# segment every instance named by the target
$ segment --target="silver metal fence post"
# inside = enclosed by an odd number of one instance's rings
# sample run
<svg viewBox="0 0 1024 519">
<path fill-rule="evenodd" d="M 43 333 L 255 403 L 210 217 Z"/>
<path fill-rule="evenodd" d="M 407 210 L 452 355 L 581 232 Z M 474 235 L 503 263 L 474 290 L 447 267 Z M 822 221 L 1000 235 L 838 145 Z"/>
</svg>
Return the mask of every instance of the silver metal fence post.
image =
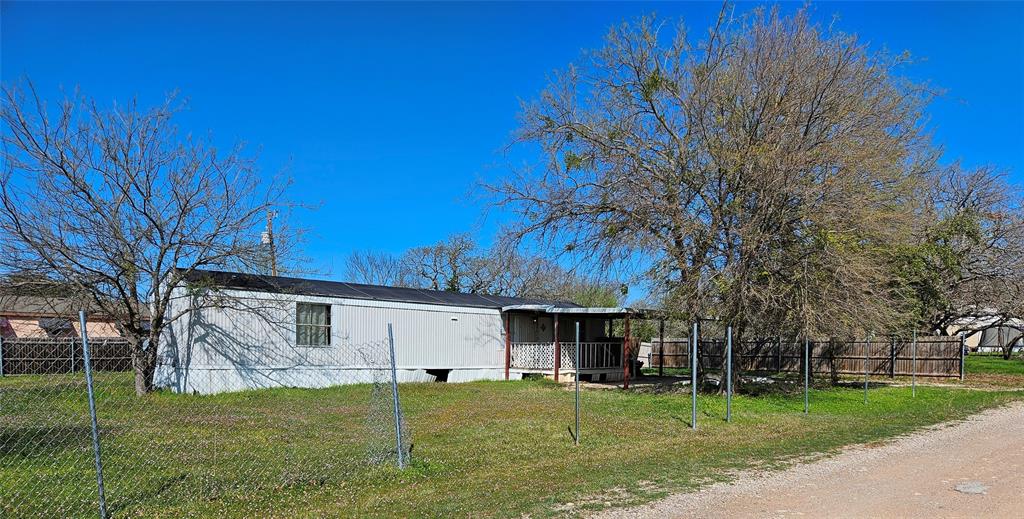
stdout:
<svg viewBox="0 0 1024 519">
<path fill-rule="evenodd" d="M 917 350 L 917 333 L 916 328 L 913 332 L 912 353 L 912 397 L 916 397 L 916 372 Z"/>
<path fill-rule="evenodd" d="M 697 378 L 698 362 L 697 358 L 698 350 L 698 323 L 695 322 L 693 326 L 693 342 L 691 356 L 691 381 L 692 407 L 691 428 L 697 430 Z"/>
<path fill-rule="evenodd" d="M 732 333 L 732 328 L 730 325 L 727 330 L 726 376 L 727 400 L 727 408 L 726 421 L 731 422 L 732 381 Z"/>
<path fill-rule="evenodd" d="M 0 337 L 0 377 L 4 376 L 3 365 L 3 339 L 1 335 Z"/>
<path fill-rule="evenodd" d="M 397 455 L 398 465 L 400 469 L 404 469 L 405 465 L 404 452 L 402 438 L 402 432 L 400 404 L 397 381 L 397 375 L 392 324 L 389 322 L 387 327 L 390 355 L 391 376 L 393 405 L 396 435 Z"/>
<path fill-rule="evenodd" d="M 809 340 L 805 335 L 804 362 L 804 403 L 804 414 L 809 414 L 809 373 L 810 359 Z"/>
<path fill-rule="evenodd" d="M 85 311 L 79 311 L 80 331 L 83 347 L 83 356 L 87 387 L 88 400 L 91 423 L 91 430 L 97 481 L 100 518 L 105 519 L 107 515 L 103 477 L 102 461 L 97 419 L 92 372 L 86 325 Z M 72 340 L 72 353 L 74 348 Z"/>
<path fill-rule="evenodd" d="M 871 343 L 871 334 L 869 334 L 865 344 L 864 371 L 864 403 L 867 404 L 868 400 L 868 395 L 869 367 L 869 358 Z"/>
<path fill-rule="evenodd" d="M 574 363 L 575 373 L 575 436 L 574 434 L 575 445 L 579 446 L 580 436 L 580 394 L 579 385 L 580 377 L 579 373 L 580 367 L 580 324 L 577 320 L 575 324 L 575 335 L 576 359 Z"/>
</svg>

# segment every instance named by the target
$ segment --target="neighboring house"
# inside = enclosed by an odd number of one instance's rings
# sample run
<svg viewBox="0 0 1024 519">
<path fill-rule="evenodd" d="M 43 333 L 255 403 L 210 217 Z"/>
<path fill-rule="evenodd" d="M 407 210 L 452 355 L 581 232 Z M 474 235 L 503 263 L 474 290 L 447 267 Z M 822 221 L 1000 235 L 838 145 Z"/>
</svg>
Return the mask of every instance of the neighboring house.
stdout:
<svg viewBox="0 0 1024 519">
<path fill-rule="evenodd" d="M 1024 320 L 994 314 L 975 317 L 967 317 L 959 319 L 949 326 L 946 331 L 950 335 L 955 335 L 963 332 L 965 336 L 964 340 L 965 344 L 970 351 L 987 352 L 999 352 L 1006 345 L 1011 343 L 1020 336 L 1024 330 Z M 1014 347 L 1016 352 L 1024 349 L 1024 339 Z"/>
<path fill-rule="evenodd" d="M 6 339 L 80 337 L 80 328 L 78 314 L 79 308 L 72 299 L 19 295 L 0 295 L 0 337 Z M 120 334 L 111 319 L 98 315 L 90 314 L 87 324 L 87 332 L 90 338 L 120 337 Z"/>
<path fill-rule="evenodd" d="M 532 373 L 558 378 L 572 375 L 575 369 L 575 324 L 580 323 L 580 377 L 595 380 L 621 380 L 625 369 L 623 345 L 635 343 L 627 337 L 609 337 L 613 319 L 642 318 L 642 312 L 626 308 L 584 308 L 571 303 L 541 300 L 212 271 L 192 271 L 175 291 L 169 315 L 192 309 L 168 327 L 160 345 L 157 384 L 181 392 L 211 393 L 263 387 L 318 387 L 348 383 L 369 382 L 389 365 L 378 356 L 387 336 L 387 324 L 393 325 L 397 376 L 400 381 L 463 381 L 517 379 Z M 635 357 L 637 348 L 630 346 L 631 357 Z"/>
</svg>

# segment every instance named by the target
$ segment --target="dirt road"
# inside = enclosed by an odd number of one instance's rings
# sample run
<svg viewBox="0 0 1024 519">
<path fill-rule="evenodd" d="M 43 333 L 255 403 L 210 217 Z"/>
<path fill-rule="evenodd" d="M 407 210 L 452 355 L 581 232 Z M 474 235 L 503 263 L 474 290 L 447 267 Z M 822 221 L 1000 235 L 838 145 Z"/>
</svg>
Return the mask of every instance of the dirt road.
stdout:
<svg viewBox="0 0 1024 519">
<path fill-rule="evenodd" d="M 977 517 L 1024 518 L 1024 404 L 1018 403 L 1008 407 L 987 411 L 960 423 L 935 427 L 882 446 L 851 448 L 832 458 L 796 466 L 782 472 L 742 475 L 731 483 L 714 485 L 694 493 L 674 495 L 645 507 L 605 512 L 601 517 L 897 517 L 914 518 Z"/>
</svg>

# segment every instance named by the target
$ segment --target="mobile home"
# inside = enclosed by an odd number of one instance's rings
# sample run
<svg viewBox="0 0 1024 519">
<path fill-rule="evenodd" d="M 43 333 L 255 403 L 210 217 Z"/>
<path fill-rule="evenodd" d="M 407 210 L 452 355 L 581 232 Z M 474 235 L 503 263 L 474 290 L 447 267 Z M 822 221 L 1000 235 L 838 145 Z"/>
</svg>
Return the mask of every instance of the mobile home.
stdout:
<svg viewBox="0 0 1024 519">
<path fill-rule="evenodd" d="M 614 319 L 629 320 L 638 313 L 628 308 L 586 308 L 566 302 L 225 272 L 192 270 L 184 274 L 184 281 L 176 287 L 169 315 L 184 315 L 170 324 L 160 342 L 156 384 L 181 392 L 208 393 L 272 387 L 321 387 L 339 384 L 369 382 L 390 368 L 388 325 L 392 325 L 395 367 L 399 381 L 439 381 L 508 380 L 534 374 L 558 379 L 573 375 L 578 363 L 581 377 L 595 380 L 617 380 L 627 376 L 636 356 L 635 342 L 627 335 L 618 338 L 612 334 Z M 580 355 L 576 362 L 576 323 L 579 327 Z"/>
</svg>

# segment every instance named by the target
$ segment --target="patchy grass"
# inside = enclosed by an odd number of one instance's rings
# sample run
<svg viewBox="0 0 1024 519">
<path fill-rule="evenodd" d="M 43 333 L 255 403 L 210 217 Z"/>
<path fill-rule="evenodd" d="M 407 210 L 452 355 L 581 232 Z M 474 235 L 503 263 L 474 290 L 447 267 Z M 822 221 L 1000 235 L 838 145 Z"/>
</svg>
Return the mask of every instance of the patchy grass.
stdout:
<svg viewBox="0 0 1024 519">
<path fill-rule="evenodd" d="M 175 517 L 186 516 L 258 517 L 331 516 L 534 516 L 575 514 L 588 509 L 635 504 L 718 480 L 741 468 L 775 468 L 809 455 L 831 452 L 847 444 L 874 442 L 1020 398 L 1020 393 L 921 387 L 912 401 L 909 388 L 873 388 L 866 406 L 858 389 L 815 389 L 811 395 L 811 415 L 802 415 L 802 393 L 736 397 L 733 402 L 734 421 L 726 424 L 722 397 L 700 396 L 698 431 L 691 430 L 689 393 L 660 394 L 586 389 L 582 395 L 582 443 L 574 448 L 568 429 L 573 422 L 573 392 L 547 381 L 401 385 L 402 398 L 414 441 L 413 466 L 405 471 L 365 464 L 366 426 L 370 388 L 363 385 L 314 390 L 280 389 L 207 396 L 158 393 L 140 399 L 132 396 L 130 376 L 102 374 L 98 382 L 108 503 L 115 516 Z M 0 380 L 0 516 L 95 516 L 94 483 L 84 386 L 67 377 L 11 377 Z"/>
<path fill-rule="evenodd" d="M 1000 355 L 992 354 L 980 354 L 974 353 L 966 357 L 964 366 L 965 374 L 965 384 L 973 386 L 983 386 L 1024 389 L 1024 359 L 1020 355 L 1016 355 L 1010 359 L 1004 360 Z"/>
</svg>

